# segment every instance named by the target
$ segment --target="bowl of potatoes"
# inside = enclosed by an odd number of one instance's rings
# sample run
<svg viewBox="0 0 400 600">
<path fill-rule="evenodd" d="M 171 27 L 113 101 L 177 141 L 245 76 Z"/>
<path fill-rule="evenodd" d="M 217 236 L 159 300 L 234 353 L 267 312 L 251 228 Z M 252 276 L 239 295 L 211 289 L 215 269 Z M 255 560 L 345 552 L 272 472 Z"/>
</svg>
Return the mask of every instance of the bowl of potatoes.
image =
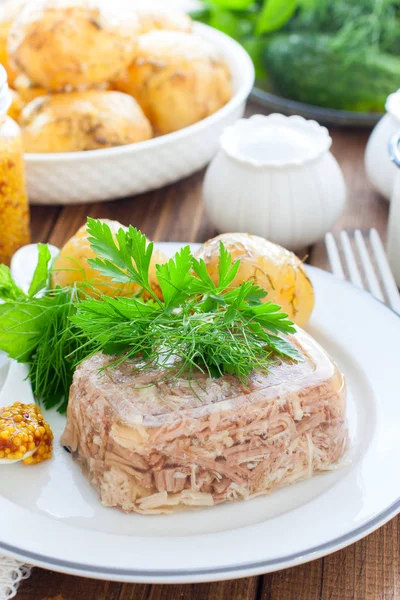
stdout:
<svg viewBox="0 0 400 600">
<path fill-rule="evenodd" d="M 204 167 L 217 151 L 219 138 L 224 128 L 242 116 L 246 101 L 254 82 L 254 69 L 250 58 L 240 45 L 219 31 L 192 21 L 186 14 L 172 11 L 149 0 L 7 0 L 0 8 L 0 58 L 8 73 L 13 99 L 10 113 L 20 124 L 24 143 L 29 197 L 32 204 L 67 204 L 102 201 L 144 193 L 176 181 Z"/>
</svg>

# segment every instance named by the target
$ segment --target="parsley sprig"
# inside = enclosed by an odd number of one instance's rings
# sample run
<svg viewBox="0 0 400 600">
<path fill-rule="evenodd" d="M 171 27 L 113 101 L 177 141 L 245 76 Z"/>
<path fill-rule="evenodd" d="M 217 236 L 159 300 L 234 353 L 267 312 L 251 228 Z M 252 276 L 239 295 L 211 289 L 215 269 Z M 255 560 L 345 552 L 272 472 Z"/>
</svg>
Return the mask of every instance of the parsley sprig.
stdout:
<svg viewBox="0 0 400 600">
<path fill-rule="evenodd" d="M 234 262 L 221 242 L 217 284 L 210 278 L 204 260 L 194 257 L 189 246 L 184 247 L 169 261 L 156 267 L 158 283 L 162 293 L 162 301 L 154 292 L 149 281 L 149 271 L 154 247 L 136 228 L 120 229 L 114 237 L 107 223 L 89 218 L 87 226 L 90 244 L 97 257 L 88 261 L 99 272 L 117 282 L 138 284 L 143 292 L 130 298 L 101 295 L 90 297 L 86 294 L 89 282 L 69 288 L 48 288 L 51 275 L 50 256 L 47 246 L 40 244 L 38 264 L 28 293 L 24 293 L 13 280 L 7 267 L 0 265 L 0 297 L 4 302 L 0 307 L 0 348 L 18 361 L 30 363 L 30 376 L 35 396 L 48 407 L 55 406 L 62 412 L 66 409 L 68 393 L 75 367 L 84 358 L 98 351 L 115 356 L 114 365 L 139 356 L 141 368 L 157 367 L 173 376 L 202 372 L 214 377 L 228 373 L 238 376 L 244 383 L 252 370 L 269 369 L 278 356 L 301 361 L 301 355 L 284 335 L 295 332 L 295 327 L 279 306 L 265 300 L 267 292 L 250 281 L 231 287 L 241 262 Z"/>
</svg>

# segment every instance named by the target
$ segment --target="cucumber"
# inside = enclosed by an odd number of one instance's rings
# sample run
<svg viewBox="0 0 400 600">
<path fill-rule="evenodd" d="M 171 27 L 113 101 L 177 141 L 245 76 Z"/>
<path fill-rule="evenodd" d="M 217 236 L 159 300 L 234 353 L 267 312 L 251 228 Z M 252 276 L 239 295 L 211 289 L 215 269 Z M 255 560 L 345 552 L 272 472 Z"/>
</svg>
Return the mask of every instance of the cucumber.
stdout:
<svg viewBox="0 0 400 600">
<path fill-rule="evenodd" d="M 266 48 L 265 55 L 266 66 L 271 80 L 277 92 L 284 97 L 314 105 L 339 109 L 382 112 L 388 94 L 397 90 L 400 86 L 400 59 L 395 56 L 376 51 L 370 48 L 357 51 L 335 44 L 335 36 L 327 34 L 280 34 L 272 37 Z"/>
</svg>

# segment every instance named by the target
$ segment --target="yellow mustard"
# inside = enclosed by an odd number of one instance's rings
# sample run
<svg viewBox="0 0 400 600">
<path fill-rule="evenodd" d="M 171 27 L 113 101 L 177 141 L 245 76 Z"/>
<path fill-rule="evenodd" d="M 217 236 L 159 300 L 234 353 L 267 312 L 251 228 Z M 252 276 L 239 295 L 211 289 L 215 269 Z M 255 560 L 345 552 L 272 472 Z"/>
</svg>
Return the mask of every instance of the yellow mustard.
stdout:
<svg viewBox="0 0 400 600">
<path fill-rule="evenodd" d="M 26 187 L 22 139 L 19 127 L 15 121 L 6 114 L 10 104 L 10 95 L 7 83 L 7 76 L 4 68 L 0 64 L 0 263 L 9 264 L 12 256 L 17 249 L 30 242 L 29 221 L 29 211 Z"/>
<path fill-rule="evenodd" d="M 44 419 L 38 406 L 34 404 L 23 404 L 16 402 L 12 406 L 6 407 L 0 407 L 0 459 L 19 460 L 23 459 L 26 454 L 28 455 L 23 462 L 27 465 L 34 465 L 52 457 L 52 447 L 53 435 L 50 427 Z"/>
</svg>

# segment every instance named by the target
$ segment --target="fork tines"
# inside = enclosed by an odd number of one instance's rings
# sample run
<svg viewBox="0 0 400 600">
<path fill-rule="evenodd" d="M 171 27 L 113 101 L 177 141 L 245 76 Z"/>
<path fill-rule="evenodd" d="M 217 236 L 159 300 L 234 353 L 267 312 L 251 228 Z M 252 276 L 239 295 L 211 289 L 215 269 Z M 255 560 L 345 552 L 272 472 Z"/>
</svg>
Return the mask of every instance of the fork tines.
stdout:
<svg viewBox="0 0 400 600">
<path fill-rule="evenodd" d="M 343 255 L 345 265 L 348 273 L 348 277 L 353 284 L 362 289 L 368 289 L 373 296 L 379 300 L 386 303 L 396 312 L 400 313 L 400 295 L 394 279 L 379 235 L 376 229 L 371 229 L 366 240 L 360 230 L 354 230 L 353 241 L 346 231 L 341 231 L 339 239 L 339 246 L 331 232 L 326 235 L 325 240 L 328 256 L 333 274 L 342 279 L 346 279 L 341 256 Z M 363 267 L 360 273 L 359 263 Z"/>
</svg>

